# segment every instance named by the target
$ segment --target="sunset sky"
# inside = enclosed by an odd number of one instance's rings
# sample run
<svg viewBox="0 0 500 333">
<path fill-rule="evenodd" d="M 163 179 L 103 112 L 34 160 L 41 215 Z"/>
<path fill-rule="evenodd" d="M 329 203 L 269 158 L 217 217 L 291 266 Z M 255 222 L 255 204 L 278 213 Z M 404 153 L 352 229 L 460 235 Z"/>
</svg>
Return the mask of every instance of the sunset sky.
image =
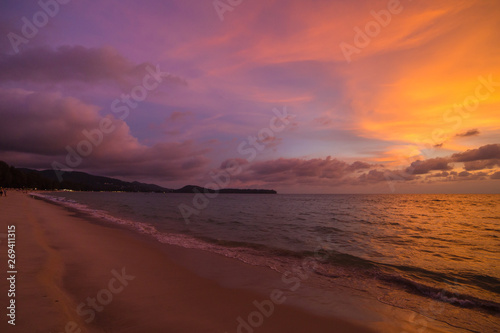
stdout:
<svg viewBox="0 0 500 333">
<path fill-rule="evenodd" d="M 42 169 L 62 168 L 176 188 L 188 184 L 205 185 L 222 175 L 230 175 L 225 187 L 252 188 L 273 188 L 282 193 L 315 193 L 500 192 L 500 0 L 403 0 L 399 1 L 281 0 L 227 0 L 101 1 L 61 0 L 23 1 L 7 0 L 0 4 L 0 158 L 12 166 Z"/>
</svg>

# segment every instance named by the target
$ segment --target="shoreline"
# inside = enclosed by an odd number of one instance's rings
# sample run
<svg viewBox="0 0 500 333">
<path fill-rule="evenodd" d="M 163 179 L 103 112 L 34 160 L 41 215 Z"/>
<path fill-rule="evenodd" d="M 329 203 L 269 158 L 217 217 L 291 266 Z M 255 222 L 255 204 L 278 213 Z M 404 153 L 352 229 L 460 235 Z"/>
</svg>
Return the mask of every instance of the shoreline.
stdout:
<svg viewBox="0 0 500 333">
<path fill-rule="evenodd" d="M 216 261 L 215 267 L 226 267 L 233 272 L 238 271 L 243 262 L 233 266 L 228 258 L 201 255 L 198 250 L 172 249 L 149 242 L 143 237 L 123 228 L 101 224 L 59 206 L 39 200 L 34 200 L 27 195 L 12 191 L 0 203 L 3 215 L 1 227 L 7 231 L 7 225 L 16 225 L 19 270 L 18 281 L 16 324 L 14 331 L 34 331 L 57 332 L 141 332 L 145 331 L 194 332 L 255 332 L 301 332 L 305 331 L 324 332 L 369 332 L 373 330 L 337 318 L 317 316 L 283 302 L 285 296 L 274 290 L 268 290 L 268 297 L 240 286 L 224 286 L 210 278 L 193 271 L 178 263 L 178 257 L 196 264 L 212 265 Z M 249 285 L 267 274 L 275 274 L 260 269 L 249 268 L 255 275 L 248 280 Z M 1 281 L 0 288 L 7 290 L 6 282 Z M 0 260 L 6 260 L 5 252 L 1 251 Z M 4 319 L 0 327 L 10 326 Z"/>
</svg>

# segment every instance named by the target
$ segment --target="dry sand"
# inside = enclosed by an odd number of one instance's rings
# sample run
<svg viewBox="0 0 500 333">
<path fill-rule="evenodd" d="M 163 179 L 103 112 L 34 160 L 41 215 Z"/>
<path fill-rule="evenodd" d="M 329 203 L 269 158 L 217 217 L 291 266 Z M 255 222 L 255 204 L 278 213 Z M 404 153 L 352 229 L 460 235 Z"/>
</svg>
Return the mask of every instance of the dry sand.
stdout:
<svg viewBox="0 0 500 333">
<path fill-rule="evenodd" d="M 0 197 L 0 237 L 7 232 L 7 225 L 16 225 L 16 326 L 9 325 L 6 317 L 8 302 L 6 295 L 9 287 L 5 278 L 0 280 L 0 306 L 2 313 L 0 327 L 0 332 L 232 332 L 248 333 L 255 332 L 369 332 L 369 330 L 339 319 L 319 317 L 285 304 L 276 305 L 269 317 L 257 315 L 254 301 L 262 302 L 267 299 L 263 295 L 242 289 L 223 287 L 215 281 L 201 277 L 170 258 L 172 254 L 153 242 L 142 238 L 129 231 L 102 224 L 63 208 L 14 191 L 8 191 L 8 197 Z M 0 238 L 0 262 L 6 276 L 6 238 Z M 258 327 L 242 326 L 238 329 L 238 317 L 247 320 L 250 313 Z M 222 264 L 228 259 L 220 257 Z M 265 306 L 263 312 L 271 310 Z M 269 306 L 269 301 L 263 305 Z"/>
</svg>

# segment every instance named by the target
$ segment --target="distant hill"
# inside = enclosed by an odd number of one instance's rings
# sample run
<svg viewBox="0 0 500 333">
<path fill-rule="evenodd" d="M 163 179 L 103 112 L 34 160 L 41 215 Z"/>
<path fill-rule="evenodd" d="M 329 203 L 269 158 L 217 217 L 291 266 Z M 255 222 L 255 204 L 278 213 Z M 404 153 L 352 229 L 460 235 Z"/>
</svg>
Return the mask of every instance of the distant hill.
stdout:
<svg viewBox="0 0 500 333">
<path fill-rule="evenodd" d="M 248 194 L 274 194 L 278 193 L 274 190 L 258 189 L 221 189 L 216 191 L 211 189 L 204 188 L 199 186 L 191 185 L 187 185 L 182 188 L 172 191 L 175 193 L 205 193 L 203 192 L 212 193 L 216 193 L 214 192 L 223 193 Z"/>
<path fill-rule="evenodd" d="M 56 173 L 52 170 L 45 170 L 41 171 L 23 168 L 17 168 L 8 165 L 4 162 L 0 161 L 0 187 L 23 188 L 34 188 L 44 190 L 49 190 L 68 189 L 78 191 L 114 191 L 137 192 L 172 192 L 173 190 L 156 185 L 137 182 L 128 182 L 112 178 L 92 175 L 82 172 L 64 172 L 63 177 L 63 181 L 59 183 Z"/>
<path fill-rule="evenodd" d="M 15 168 L 0 160 L 0 187 L 13 188 L 34 188 L 44 190 L 52 190 L 67 189 L 77 191 L 113 191 L 136 192 L 178 193 L 213 193 L 216 191 L 197 186 L 189 185 L 177 190 L 166 188 L 153 184 L 140 183 L 136 181 L 132 182 L 128 182 L 113 178 L 92 175 L 87 173 L 74 171 L 63 173 L 63 181 L 59 182 L 55 171 L 51 170 L 45 170 L 41 171 L 24 168 Z M 274 194 L 277 192 L 273 190 L 251 189 L 221 189 L 216 192 L 223 193 Z"/>
<path fill-rule="evenodd" d="M 172 189 L 165 188 L 154 184 L 149 184 L 137 182 L 128 182 L 113 178 L 93 175 L 87 173 L 74 171 L 68 172 L 64 172 L 63 177 L 63 182 L 59 183 L 56 173 L 52 170 L 47 170 L 39 171 L 30 169 L 21 168 L 17 169 L 27 174 L 32 173 L 37 174 L 59 185 L 58 188 L 85 191 L 114 191 L 137 192 L 172 192 Z"/>
<path fill-rule="evenodd" d="M 154 184 L 141 183 L 136 181 L 132 182 L 128 182 L 113 178 L 92 175 L 87 173 L 73 171 L 71 172 L 64 172 L 63 177 L 64 181 L 74 184 L 78 184 L 79 190 L 90 191 L 114 191 L 137 192 L 172 192 L 172 189 L 165 188 Z M 44 177 L 54 181 L 58 180 L 57 176 L 53 170 L 47 170 L 39 171 L 27 169 L 19 169 L 22 170 L 26 170 L 32 172 L 37 172 Z"/>
</svg>

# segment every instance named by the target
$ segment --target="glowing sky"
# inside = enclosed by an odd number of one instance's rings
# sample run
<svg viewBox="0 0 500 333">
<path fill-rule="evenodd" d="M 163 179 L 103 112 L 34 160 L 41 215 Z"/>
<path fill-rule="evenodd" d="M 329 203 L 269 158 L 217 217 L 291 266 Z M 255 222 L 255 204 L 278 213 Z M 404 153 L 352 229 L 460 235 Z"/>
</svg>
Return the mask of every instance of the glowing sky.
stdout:
<svg viewBox="0 0 500 333">
<path fill-rule="evenodd" d="M 273 188 L 283 193 L 500 192 L 500 2 L 496 0 L 392 0 L 388 1 L 284 0 L 220 0 L 106 1 L 94 2 L 74 0 L 6 1 L 0 4 L 0 159 L 14 166 L 43 169 L 64 168 L 125 179 L 149 182 L 174 188 L 187 184 L 205 185 L 219 175 L 230 175 L 226 187 Z"/>
</svg>

